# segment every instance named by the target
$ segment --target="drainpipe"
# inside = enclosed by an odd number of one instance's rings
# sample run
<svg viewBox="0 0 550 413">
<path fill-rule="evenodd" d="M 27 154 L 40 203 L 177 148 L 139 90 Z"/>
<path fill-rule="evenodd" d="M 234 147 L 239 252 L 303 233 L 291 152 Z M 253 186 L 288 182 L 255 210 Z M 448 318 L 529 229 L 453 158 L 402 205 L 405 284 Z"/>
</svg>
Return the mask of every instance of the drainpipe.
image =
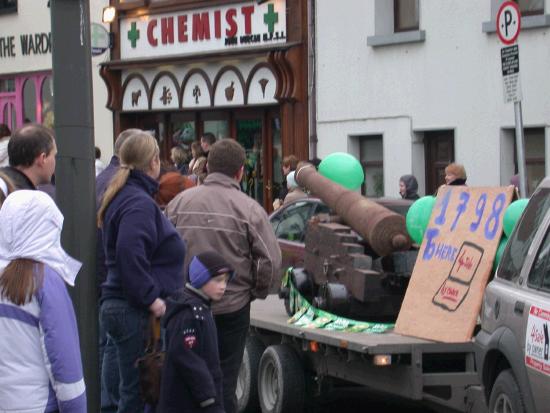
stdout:
<svg viewBox="0 0 550 413">
<path fill-rule="evenodd" d="M 309 158 L 312 159 L 317 157 L 317 123 L 316 116 L 317 112 L 316 91 L 316 36 L 315 17 L 316 13 L 315 6 L 315 0 L 308 0 L 308 100 L 309 144 Z"/>
</svg>

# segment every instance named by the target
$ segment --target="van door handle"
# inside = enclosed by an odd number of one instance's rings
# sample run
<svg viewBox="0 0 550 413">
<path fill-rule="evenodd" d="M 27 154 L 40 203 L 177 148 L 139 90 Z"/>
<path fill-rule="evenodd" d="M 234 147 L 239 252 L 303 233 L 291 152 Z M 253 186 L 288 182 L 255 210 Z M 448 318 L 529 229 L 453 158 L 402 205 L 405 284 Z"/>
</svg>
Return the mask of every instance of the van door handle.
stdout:
<svg viewBox="0 0 550 413">
<path fill-rule="evenodd" d="M 514 309 L 514 313 L 516 313 L 518 315 L 523 315 L 525 304 L 524 302 L 520 301 L 516 301 L 515 304 Z"/>
</svg>

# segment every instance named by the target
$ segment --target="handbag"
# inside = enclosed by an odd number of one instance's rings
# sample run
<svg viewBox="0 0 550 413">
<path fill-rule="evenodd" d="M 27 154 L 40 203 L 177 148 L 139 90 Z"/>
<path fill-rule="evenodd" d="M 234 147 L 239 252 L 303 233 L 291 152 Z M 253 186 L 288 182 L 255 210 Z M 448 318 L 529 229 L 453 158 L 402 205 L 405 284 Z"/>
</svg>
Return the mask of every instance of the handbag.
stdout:
<svg viewBox="0 0 550 413">
<path fill-rule="evenodd" d="M 160 393 L 162 372 L 165 356 L 165 351 L 163 347 L 161 337 L 160 320 L 151 314 L 149 319 L 147 344 L 146 346 L 145 355 L 136 361 L 136 366 L 138 370 L 140 394 L 144 402 L 152 405 L 156 405 L 160 398 Z"/>
</svg>

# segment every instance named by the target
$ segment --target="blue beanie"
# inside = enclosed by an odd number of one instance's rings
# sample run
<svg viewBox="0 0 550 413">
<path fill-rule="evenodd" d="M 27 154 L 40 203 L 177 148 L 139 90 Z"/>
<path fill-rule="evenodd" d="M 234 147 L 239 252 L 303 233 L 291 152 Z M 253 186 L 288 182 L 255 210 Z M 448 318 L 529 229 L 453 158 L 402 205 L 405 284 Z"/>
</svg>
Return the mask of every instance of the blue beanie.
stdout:
<svg viewBox="0 0 550 413">
<path fill-rule="evenodd" d="M 189 266 L 189 282 L 194 288 L 199 289 L 208 282 L 211 278 L 224 273 L 229 273 L 229 279 L 232 279 L 234 275 L 234 271 L 221 255 L 213 251 L 201 253 L 193 257 Z"/>
</svg>

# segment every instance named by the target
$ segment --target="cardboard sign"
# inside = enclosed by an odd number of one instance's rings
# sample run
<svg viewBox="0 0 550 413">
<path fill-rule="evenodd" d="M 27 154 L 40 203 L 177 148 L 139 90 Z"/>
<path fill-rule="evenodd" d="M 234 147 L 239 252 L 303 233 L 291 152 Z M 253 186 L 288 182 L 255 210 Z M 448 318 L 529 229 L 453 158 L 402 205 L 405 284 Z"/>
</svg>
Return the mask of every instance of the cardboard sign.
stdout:
<svg viewBox="0 0 550 413">
<path fill-rule="evenodd" d="M 493 188 L 475 188 L 463 186 L 444 186 L 439 189 L 436 203 L 431 216 L 396 324 L 395 331 L 402 334 L 445 342 L 465 342 L 471 339 L 481 306 L 484 290 L 488 280 L 503 229 L 502 224 L 504 213 L 513 196 L 513 187 Z"/>
</svg>

